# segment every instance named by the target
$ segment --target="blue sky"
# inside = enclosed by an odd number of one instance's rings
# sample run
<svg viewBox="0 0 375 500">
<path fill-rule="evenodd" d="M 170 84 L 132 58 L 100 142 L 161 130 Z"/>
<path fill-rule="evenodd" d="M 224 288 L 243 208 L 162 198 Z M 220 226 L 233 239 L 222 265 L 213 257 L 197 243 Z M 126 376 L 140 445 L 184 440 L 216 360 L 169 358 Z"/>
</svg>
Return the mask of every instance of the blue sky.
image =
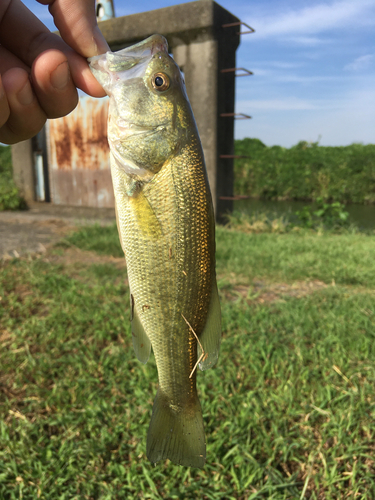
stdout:
<svg viewBox="0 0 375 500">
<path fill-rule="evenodd" d="M 235 138 L 256 137 L 268 145 L 278 144 L 289 147 L 301 140 L 318 141 L 323 145 L 346 145 L 354 142 L 375 143 L 375 0 L 223 0 L 218 3 L 255 29 L 255 34 L 242 36 L 240 45 L 237 51 L 237 64 L 254 72 L 253 76 L 236 78 L 236 111 L 252 115 L 252 120 L 236 120 Z M 120 16 L 165 7 L 183 2 L 168 0 L 130 2 L 126 0 L 114 0 L 116 15 Z M 32 0 L 23 1 L 49 28 L 53 29 L 47 8 Z"/>
</svg>

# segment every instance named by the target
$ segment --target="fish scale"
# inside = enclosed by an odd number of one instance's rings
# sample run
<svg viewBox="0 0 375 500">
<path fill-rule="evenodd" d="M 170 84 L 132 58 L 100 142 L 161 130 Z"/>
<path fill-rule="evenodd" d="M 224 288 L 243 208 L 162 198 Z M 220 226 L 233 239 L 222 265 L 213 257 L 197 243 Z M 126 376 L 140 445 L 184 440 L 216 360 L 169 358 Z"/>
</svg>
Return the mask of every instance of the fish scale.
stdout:
<svg viewBox="0 0 375 500">
<path fill-rule="evenodd" d="M 110 162 L 115 196 L 117 221 L 120 239 L 126 258 L 131 297 L 133 345 L 139 361 L 146 363 L 152 346 L 158 371 L 159 387 L 155 400 L 147 440 L 147 454 L 152 463 L 167 458 L 180 465 L 203 467 L 206 455 L 203 419 L 196 388 L 196 363 L 199 355 L 201 369 L 206 369 L 214 365 L 217 359 L 221 335 L 220 312 L 215 273 L 215 244 L 213 207 L 205 169 L 203 153 L 193 115 L 186 94 L 183 79 L 178 67 L 169 55 L 166 40 L 157 34 L 144 41 L 118 52 L 90 58 L 91 69 L 110 97 L 108 135 L 111 152 Z M 158 89 L 156 77 L 163 83 L 162 90 Z M 204 352 L 197 343 L 197 336 Z"/>
</svg>

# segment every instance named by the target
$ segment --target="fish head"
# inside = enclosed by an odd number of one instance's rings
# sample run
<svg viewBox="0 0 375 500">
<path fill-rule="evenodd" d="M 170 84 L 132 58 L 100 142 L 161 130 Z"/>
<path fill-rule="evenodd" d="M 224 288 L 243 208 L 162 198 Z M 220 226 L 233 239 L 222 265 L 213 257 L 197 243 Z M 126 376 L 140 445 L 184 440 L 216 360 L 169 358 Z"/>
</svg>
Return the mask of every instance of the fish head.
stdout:
<svg viewBox="0 0 375 500">
<path fill-rule="evenodd" d="M 144 41 L 116 52 L 109 52 L 89 59 L 91 70 L 110 98 L 108 129 L 108 139 L 112 155 L 116 162 L 117 166 L 140 181 L 150 181 L 166 162 L 176 155 L 186 141 L 195 124 L 188 101 L 183 77 L 179 68 L 169 54 L 167 41 L 161 35 L 153 35 Z"/>
</svg>

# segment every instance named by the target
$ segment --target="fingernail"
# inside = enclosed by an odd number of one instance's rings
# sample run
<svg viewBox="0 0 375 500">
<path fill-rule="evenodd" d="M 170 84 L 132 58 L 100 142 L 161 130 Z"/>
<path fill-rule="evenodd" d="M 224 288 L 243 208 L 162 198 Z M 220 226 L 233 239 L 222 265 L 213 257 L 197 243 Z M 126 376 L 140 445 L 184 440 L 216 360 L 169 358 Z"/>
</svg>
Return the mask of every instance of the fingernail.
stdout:
<svg viewBox="0 0 375 500">
<path fill-rule="evenodd" d="M 30 82 L 27 80 L 26 84 L 24 86 L 17 94 L 17 98 L 20 104 L 24 106 L 29 106 L 27 105 L 33 104 L 32 103 L 34 99 L 34 94 L 31 87 Z"/>
<path fill-rule="evenodd" d="M 66 61 L 62 63 L 51 73 L 50 79 L 52 86 L 58 90 L 61 90 L 65 88 L 70 78 L 68 63 Z"/>
<path fill-rule="evenodd" d="M 110 50 L 110 49 L 105 39 L 98 26 L 97 25 L 94 29 L 94 34 L 93 41 L 95 45 L 95 55 L 99 55 L 104 53 Z"/>
</svg>

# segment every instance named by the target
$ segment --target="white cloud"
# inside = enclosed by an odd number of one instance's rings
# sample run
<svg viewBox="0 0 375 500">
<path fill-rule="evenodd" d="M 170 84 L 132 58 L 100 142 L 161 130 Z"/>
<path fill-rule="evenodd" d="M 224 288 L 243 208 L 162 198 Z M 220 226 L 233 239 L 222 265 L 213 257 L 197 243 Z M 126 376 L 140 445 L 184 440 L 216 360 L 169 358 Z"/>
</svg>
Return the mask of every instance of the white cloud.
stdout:
<svg viewBox="0 0 375 500">
<path fill-rule="evenodd" d="M 265 63 L 267 66 L 268 67 L 273 67 L 283 69 L 290 69 L 299 68 L 305 64 L 301 63 L 294 63 L 282 61 L 268 61 Z"/>
<path fill-rule="evenodd" d="M 256 137 L 268 145 L 278 144 L 282 146 L 289 147 L 303 140 L 315 142 L 321 136 L 320 144 L 332 146 L 339 145 L 347 145 L 355 142 L 374 143 L 375 131 L 373 116 L 373 111 L 375 104 L 375 92 L 369 78 L 366 85 L 359 89 L 354 88 L 336 99 L 324 99 L 300 100 L 291 98 L 279 100 L 259 101 L 240 101 L 238 109 L 253 116 L 253 120 L 239 120 L 235 122 L 235 138 Z"/>
<path fill-rule="evenodd" d="M 348 64 L 344 67 L 345 70 L 350 71 L 362 71 L 367 69 L 371 67 L 375 58 L 374 54 L 366 54 L 368 55 L 361 56 L 357 58 L 352 62 Z"/>
<path fill-rule="evenodd" d="M 287 74 L 277 75 L 274 81 L 286 83 L 292 83 L 313 84 L 319 82 L 336 81 L 339 77 L 328 76 L 324 75 L 313 76 L 307 75 L 309 76 L 303 76 L 289 73 L 291 74 Z"/>
<path fill-rule="evenodd" d="M 297 36 L 300 43 L 317 43 L 319 39 L 313 38 L 307 35 L 318 34 L 330 29 L 338 29 L 347 28 L 360 25 L 367 25 L 374 22 L 375 16 L 375 0 L 337 0 L 330 3 L 325 2 L 298 10 L 290 10 L 286 12 L 278 12 L 271 16 L 261 16 L 251 19 L 252 24 L 256 30 L 258 38 L 281 36 L 285 37 Z"/>
<path fill-rule="evenodd" d="M 327 39 L 314 36 L 290 36 L 292 37 L 287 36 L 283 37 L 283 41 L 289 43 L 293 44 L 297 44 L 307 46 L 315 46 L 330 43 Z"/>
<path fill-rule="evenodd" d="M 243 100 L 238 103 L 238 107 L 241 108 L 241 111 L 246 110 L 245 113 L 255 111 L 253 110 L 271 111 L 275 111 L 308 110 L 319 109 L 316 105 L 310 101 L 296 98 L 287 98 L 283 99 L 255 100 Z"/>
<path fill-rule="evenodd" d="M 255 79 L 252 80 L 251 85 L 252 88 L 258 84 L 264 86 L 265 82 L 268 84 L 277 82 L 286 83 L 314 84 L 318 82 L 336 81 L 341 81 L 341 77 L 337 76 L 338 77 L 323 74 L 314 76 L 309 75 L 305 76 L 281 69 L 273 68 L 265 69 L 256 67 L 252 69 Z M 237 86 L 237 91 L 242 87 Z M 257 78 L 262 79 L 258 82 Z M 249 88 L 249 85 L 245 86 Z"/>
<path fill-rule="evenodd" d="M 273 75 L 273 71 L 268 69 L 254 68 L 253 67 L 251 71 L 255 74 L 254 75 L 263 77 L 264 76 L 268 76 L 268 77 Z"/>
</svg>

